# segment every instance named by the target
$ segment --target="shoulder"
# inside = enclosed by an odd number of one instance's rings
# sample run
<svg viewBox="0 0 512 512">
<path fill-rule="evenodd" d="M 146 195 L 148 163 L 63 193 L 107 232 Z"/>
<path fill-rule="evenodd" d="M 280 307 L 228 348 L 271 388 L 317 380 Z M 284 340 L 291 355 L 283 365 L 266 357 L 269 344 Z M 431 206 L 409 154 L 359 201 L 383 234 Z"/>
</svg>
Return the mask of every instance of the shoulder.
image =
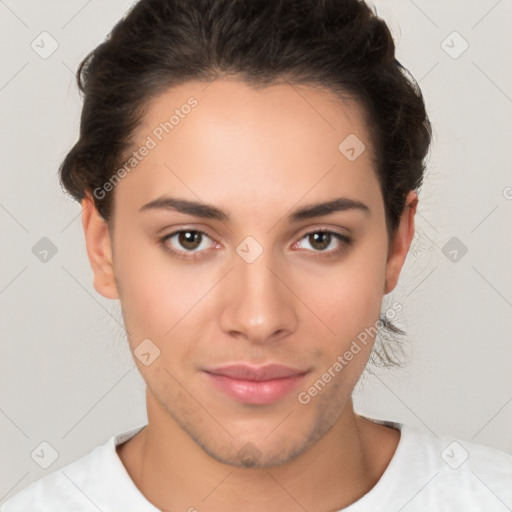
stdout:
<svg viewBox="0 0 512 512">
<path fill-rule="evenodd" d="M 488 512 L 512 510 L 512 455 L 502 450 L 445 435 L 439 435 L 425 428 L 419 428 L 399 423 L 377 420 L 382 424 L 398 428 L 401 432 L 400 440 L 391 461 L 378 482 L 370 492 L 348 508 L 347 512 L 357 512 L 365 510 L 401 510 L 411 512 L 423 512 L 427 510 L 452 512 L 462 510 L 466 512 Z"/>
<path fill-rule="evenodd" d="M 109 510 L 113 500 L 119 499 L 114 491 L 118 490 L 122 500 L 122 491 L 126 488 L 137 496 L 137 491 L 116 455 L 115 446 L 136 434 L 141 427 L 113 435 L 105 444 L 97 447 L 84 456 L 65 466 L 35 481 L 14 495 L 0 506 L 0 512 L 25 512 L 29 511 L 46 512 L 68 512 L 72 510 L 79 512 Z"/>
<path fill-rule="evenodd" d="M 429 431 L 409 426 L 403 426 L 404 432 L 407 437 L 409 447 L 424 459 L 427 467 L 437 468 L 440 472 L 460 478 L 466 478 L 471 474 L 479 474 L 492 475 L 496 478 L 512 476 L 512 455 L 502 450 L 495 448 L 449 436 L 443 435 L 439 436 Z"/>
<path fill-rule="evenodd" d="M 505 510 L 512 506 L 512 455 L 505 451 L 449 436 L 439 436 L 430 431 L 402 425 L 402 432 L 404 443 L 398 460 L 400 464 L 397 474 L 409 480 L 409 491 L 404 498 L 408 500 L 410 510 L 420 510 L 434 505 L 436 510 L 494 511 Z"/>
</svg>

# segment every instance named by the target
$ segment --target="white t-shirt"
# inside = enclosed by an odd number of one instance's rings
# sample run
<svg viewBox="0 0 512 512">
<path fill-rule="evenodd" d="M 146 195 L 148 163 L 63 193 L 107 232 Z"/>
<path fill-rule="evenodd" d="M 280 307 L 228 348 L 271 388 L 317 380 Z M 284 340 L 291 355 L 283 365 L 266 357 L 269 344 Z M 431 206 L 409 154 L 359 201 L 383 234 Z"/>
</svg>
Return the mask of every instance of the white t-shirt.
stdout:
<svg viewBox="0 0 512 512">
<path fill-rule="evenodd" d="M 512 510 L 512 455 L 500 450 L 448 437 L 436 437 L 433 433 L 399 423 L 368 418 L 366 419 L 401 430 L 401 437 L 394 455 L 381 478 L 369 492 L 348 507 L 344 508 L 342 512 L 504 512 Z M 132 481 L 117 453 L 115 447 L 129 439 L 146 425 L 141 425 L 135 428 L 118 433 L 83 457 L 35 481 L 5 502 L 0 508 L 0 512 L 158 512 L 157 508 L 148 501 Z"/>
</svg>

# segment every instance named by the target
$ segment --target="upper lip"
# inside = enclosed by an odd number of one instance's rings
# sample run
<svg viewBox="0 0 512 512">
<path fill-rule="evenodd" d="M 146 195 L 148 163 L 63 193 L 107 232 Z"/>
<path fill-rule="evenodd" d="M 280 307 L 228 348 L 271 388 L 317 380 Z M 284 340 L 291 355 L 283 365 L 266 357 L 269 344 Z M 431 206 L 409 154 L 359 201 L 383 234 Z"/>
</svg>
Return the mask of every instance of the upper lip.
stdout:
<svg viewBox="0 0 512 512">
<path fill-rule="evenodd" d="M 235 379 L 255 381 L 264 381 L 302 375 L 308 372 L 306 371 L 278 364 L 270 364 L 262 366 L 255 366 L 247 364 L 238 364 L 231 364 L 206 370 L 207 374 L 208 373 L 224 376 Z"/>
</svg>

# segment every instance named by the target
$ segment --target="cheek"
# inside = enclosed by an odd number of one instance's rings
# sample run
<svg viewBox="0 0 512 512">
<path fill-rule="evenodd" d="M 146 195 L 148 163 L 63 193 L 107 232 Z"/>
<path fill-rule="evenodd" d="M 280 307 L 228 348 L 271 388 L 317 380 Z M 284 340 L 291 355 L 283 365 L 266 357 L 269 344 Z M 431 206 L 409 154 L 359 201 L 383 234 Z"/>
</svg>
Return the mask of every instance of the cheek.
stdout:
<svg viewBox="0 0 512 512">
<path fill-rule="evenodd" d="M 117 243 L 118 253 L 114 259 L 114 268 L 127 329 L 133 337 L 145 337 L 159 339 L 171 336 L 175 326 L 205 292 L 205 283 L 199 280 L 190 278 L 190 273 L 183 271 L 182 267 L 174 262 L 156 242 L 150 242 L 146 239 L 137 240 L 135 237 L 128 239 L 119 236 Z"/>
<path fill-rule="evenodd" d="M 341 343 L 348 343 L 367 328 L 374 325 L 379 317 L 382 302 L 386 263 L 386 245 L 377 243 L 367 243 L 360 247 L 337 267 L 332 267 L 321 275 L 316 275 L 314 281 L 310 280 L 306 286 L 308 301 L 329 328 L 326 332 L 334 331 L 336 338 Z"/>
</svg>

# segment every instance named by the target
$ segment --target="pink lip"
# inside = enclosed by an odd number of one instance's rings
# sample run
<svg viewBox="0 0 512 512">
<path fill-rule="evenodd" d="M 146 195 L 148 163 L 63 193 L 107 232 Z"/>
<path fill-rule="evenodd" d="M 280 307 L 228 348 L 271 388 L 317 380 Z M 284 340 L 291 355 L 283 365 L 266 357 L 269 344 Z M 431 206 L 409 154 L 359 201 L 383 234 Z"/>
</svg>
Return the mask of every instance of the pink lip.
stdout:
<svg viewBox="0 0 512 512">
<path fill-rule="evenodd" d="M 287 395 L 295 388 L 308 372 L 303 370 L 296 369 L 281 365 L 272 364 L 258 367 L 242 364 L 232 364 L 204 371 L 216 387 L 232 398 L 240 402 L 249 404 L 262 405 L 273 403 L 281 399 Z"/>
</svg>

